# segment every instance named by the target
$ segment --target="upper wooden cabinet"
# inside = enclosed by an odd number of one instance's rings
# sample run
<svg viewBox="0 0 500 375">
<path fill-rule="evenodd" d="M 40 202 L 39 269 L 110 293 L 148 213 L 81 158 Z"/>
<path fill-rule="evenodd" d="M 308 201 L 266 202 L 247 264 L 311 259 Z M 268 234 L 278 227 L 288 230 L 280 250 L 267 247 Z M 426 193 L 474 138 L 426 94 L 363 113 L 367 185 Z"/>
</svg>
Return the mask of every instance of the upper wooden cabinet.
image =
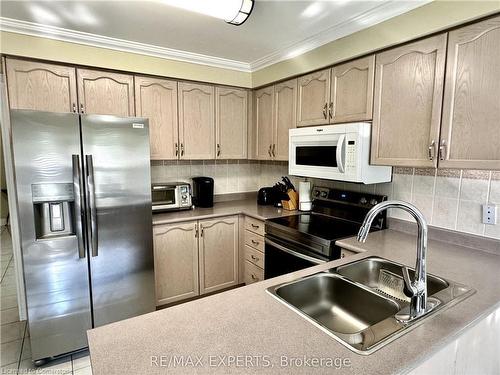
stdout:
<svg viewBox="0 0 500 375">
<path fill-rule="evenodd" d="M 500 17 L 496 17 L 449 32 L 446 78 L 441 137 L 441 156 L 443 160 L 439 160 L 440 167 L 455 168 L 500 169 Z"/>
<path fill-rule="evenodd" d="M 200 293 L 203 294 L 230 287 L 238 284 L 238 267 L 239 263 L 238 254 L 239 243 L 238 228 L 238 215 L 223 217 L 211 220 L 199 220 L 200 234 Z"/>
<path fill-rule="evenodd" d="M 298 88 L 297 119 L 297 127 L 313 125 L 319 125 L 328 123 L 328 110 L 330 94 L 330 69 L 326 69 L 321 71 L 315 72 L 298 78 Z"/>
<path fill-rule="evenodd" d="M 24 109 L 55 112 L 77 112 L 77 97 L 76 74 L 75 68 L 67 66 L 49 64 L 6 58 L 6 64 L 8 91 L 10 108 L 15 109 Z"/>
<path fill-rule="evenodd" d="M 147 77 L 135 76 L 135 95 L 136 115 L 140 117 L 147 117 L 149 121 L 151 159 L 162 160 L 177 159 L 179 150 L 178 141 L 177 87 L 177 81 L 158 79 Z"/>
<path fill-rule="evenodd" d="M 375 56 L 373 55 L 336 66 L 332 70 L 331 95 L 329 112 L 330 122 L 337 123 L 355 121 L 364 121 L 372 119 L 373 88 L 374 80 L 374 76 Z"/>
<path fill-rule="evenodd" d="M 215 96 L 216 110 L 215 108 L 216 124 L 216 158 L 221 159 L 243 159 L 247 157 L 247 128 L 248 94 L 247 90 L 234 88 L 216 87 Z"/>
<path fill-rule="evenodd" d="M 162 225 L 155 225 L 153 228 L 156 295 L 157 305 L 163 305 L 199 295 L 199 279 L 198 270 L 199 266 L 198 247 L 198 225 L 196 221 L 191 222 Z"/>
<path fill-rule="evenodd" d="M 254 94 L 254 102 L 253 106 L 254 114 L 254 128 L 253 126 L 255 144 L 254 146 L 256 159 L 267 160 L 272 158 L 273 129 L 274 93 L 274 89 L 272 85 L 255 91 Z"/>
<path fill-rule="evenodd" d="M 124 117 L 135 116 L 134 103 L 134 81 L 132 75 L 85 69 L 77 69 L 78 94 L 79 102 L 79 109 L 80 113 L 93 114 L 113 115 Z"/>
<path fill-rule="evenodd" d="M 215 159 L 215 125 L 214 110 L 215 106 L 214 101 L 214 86 L 183 82 L 179 82 L 178 87 L 179 123 L 180 157 L 183 159 Z"/>
<path fill-rule="evenodd" d="M 446 41 L 446 33 L 380 53 L 376 55 L 376 64 L 371 159 L 372 164 L 383 165 L 425 167 L 435 167 L 437 163 L 436 149 L 439 137 L 445 61 Z"/>
<path fill-rule="evenodd" d="M 297 83 L 297 79 L 291 80 L 277 84 L 274 88 L 274 94 L 275 98 L 274 105 L 273 140 L 272 151 L 271 151 L 273 159 L 287 161 L 289 152 L 289 129 L 295 128 L 296 124 Z"/>
</svg>

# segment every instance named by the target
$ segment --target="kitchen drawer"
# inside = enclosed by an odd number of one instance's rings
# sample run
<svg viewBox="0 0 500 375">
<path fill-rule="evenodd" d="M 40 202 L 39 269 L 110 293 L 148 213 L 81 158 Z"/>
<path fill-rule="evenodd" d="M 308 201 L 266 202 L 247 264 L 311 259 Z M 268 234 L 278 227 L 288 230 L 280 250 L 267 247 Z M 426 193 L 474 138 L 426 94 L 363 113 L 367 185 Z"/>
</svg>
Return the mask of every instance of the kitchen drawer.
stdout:
<svg viewBox="0 0 500 375">
<path fill-rule="evenodd" d="M 261 268 L 264 268 L 264 253 L 261 252 L 247 245 L 246 244 L 244 250 L 245 258 L 246 260 L 256 265 Z"/>
<path fill-rule="evenodd" d="M 354 255 L 358 254 L 358 253 L 353 251 L 347 250 L 342 248 L 341 250 L 341 254 L 340 257 L 343 258 Z"/>
<path fill-rule="evenodd" d="M 245 284 L 249 284 L 264 280 L 264 273 L 263 269 L 260 268 L 250 262 L 245 260 L 244 280 Z"/>
<path fill-rule="evenodd" d="M 246 229 L 259 235 L 264 236 L 265 232 L 264 222 L 260 220 L 256 219 L 246 216 L 245 219 L 245 229 Z"/>
<path fill-rule="evenodd" d="M 248 230 L 245 230 L 245 245 L 251 246 L 252 247 L 262 252 L 264 252 L 265 243 L 264 242 L 264 237 L 260 235 L 254 233 Z"/>
</svg>

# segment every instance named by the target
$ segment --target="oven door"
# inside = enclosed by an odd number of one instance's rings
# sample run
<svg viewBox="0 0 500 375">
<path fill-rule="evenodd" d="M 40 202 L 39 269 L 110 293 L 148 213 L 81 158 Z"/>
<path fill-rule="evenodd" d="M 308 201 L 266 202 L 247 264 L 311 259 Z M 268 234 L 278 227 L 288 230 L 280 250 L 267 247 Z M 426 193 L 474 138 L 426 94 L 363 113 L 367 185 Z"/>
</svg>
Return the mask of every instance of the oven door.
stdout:
<svg viewBox="0 0 500 375">
<path fill-rule="evenodd" d="M 329 259 L 313 253 L 304 248 L 298 247 L 297 245 L 282 241 L 273 237 L 266 235 L 265 240 L 265 255 L 264 278 L 267 279 L 285 274 L 307 268 L 313 266 L 325 263 Z"/>
<path fill-rule="evenodd" d="M 152 185 L 152 209 L 155 211 L 160 210 L 164 210 L 175 209 L 179 207 L 179 197 L 178 190 L 175 186 L 161 185 Z"/>
<path fill-rule="evenodd" d="M 308 177 L 335 179 L 341 179 L 345 172 L 346 148 L 345 142 L 346 138 L 346 134 L 341 132 L 334 132 L 326 130 L 323 132 L 321 128 L 313 128 L 311 129 L 294 129 L 290 131 L 289 142 L 289 174 L 294 175 Z"/>
</svg>

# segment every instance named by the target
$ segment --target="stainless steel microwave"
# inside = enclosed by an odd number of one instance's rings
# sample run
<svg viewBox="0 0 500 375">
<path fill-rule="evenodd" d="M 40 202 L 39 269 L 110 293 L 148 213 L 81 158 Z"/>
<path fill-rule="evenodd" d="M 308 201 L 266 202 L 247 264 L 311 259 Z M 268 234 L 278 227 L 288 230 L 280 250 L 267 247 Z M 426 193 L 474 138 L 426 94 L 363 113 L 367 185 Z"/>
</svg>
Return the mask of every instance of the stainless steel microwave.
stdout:
<svg viewBox="0 0 500 375">
<path fill-rule="evenodd" d="M 183 182 L 171 182 L 167 183 L 158 183 L 152 184 L 151 190 L 152 196 L 152 211 L 162 211 L 186 209 L 190 209 L 192 205 L 191 187 L 189 183 Z"/>
</svg>

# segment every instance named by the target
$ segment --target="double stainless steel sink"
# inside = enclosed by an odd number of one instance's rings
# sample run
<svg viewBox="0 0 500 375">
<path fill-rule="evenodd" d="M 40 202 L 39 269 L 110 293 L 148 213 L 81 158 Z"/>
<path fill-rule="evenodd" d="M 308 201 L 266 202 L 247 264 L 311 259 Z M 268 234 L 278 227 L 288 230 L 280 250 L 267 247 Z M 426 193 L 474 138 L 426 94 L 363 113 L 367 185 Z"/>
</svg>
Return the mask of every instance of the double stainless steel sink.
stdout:
<svg viewBox="0 0 500 375">
<path fill-rule="evenodd" d="M 429 312 L 417 319 L 410 321 L 405 321 L 398 318 L 410 306 L 408 301 L 387 293 L 379 284 L 381 269 L 403 278 L 403 265 L 378 257 L 370 257 L 293 281 L 268 288 L 268 292 L 299 314 L 323 330 L 345 346 L 360 354 L 370 354 L 424 321 L 428 317 L 474 293 L 474 290 L 463 285 L 428 274 L 427 279 L 428 301 L 433 307 Z M 410 270 L 411 277 L 414 271 Z"/>
</svg>

